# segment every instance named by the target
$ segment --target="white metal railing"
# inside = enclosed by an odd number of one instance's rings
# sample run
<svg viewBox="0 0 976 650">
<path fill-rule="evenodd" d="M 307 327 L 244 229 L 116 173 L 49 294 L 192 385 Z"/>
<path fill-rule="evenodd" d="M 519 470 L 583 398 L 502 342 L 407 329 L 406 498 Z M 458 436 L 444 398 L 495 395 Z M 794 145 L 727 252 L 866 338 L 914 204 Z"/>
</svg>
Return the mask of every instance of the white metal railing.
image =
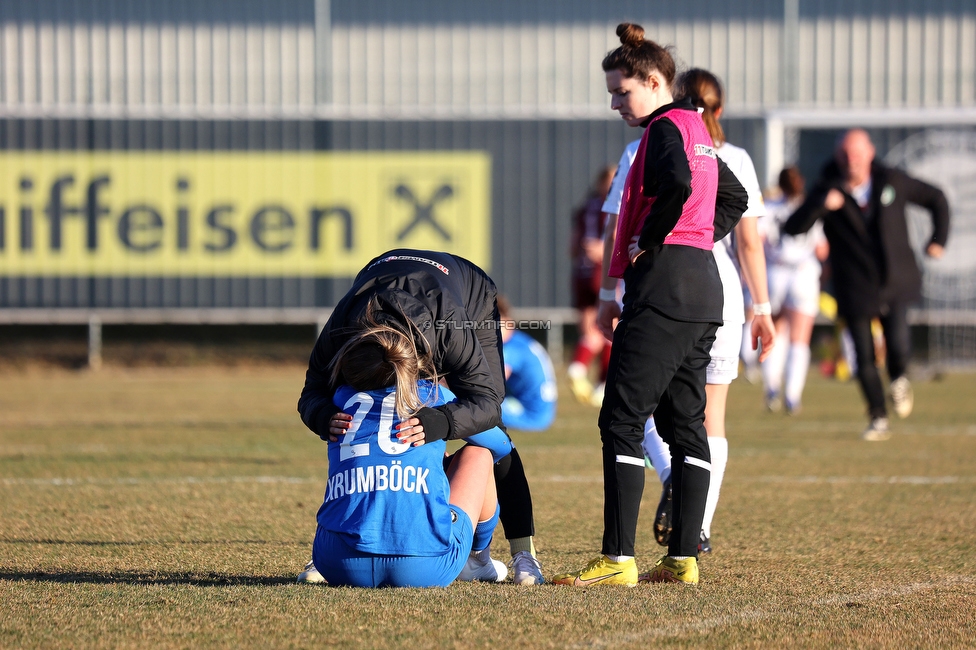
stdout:
<svg viewBox="0 0 976 650">
<path fill-rule="evenodd" d="M 89 364 L 94 370 L 101 366 L 102 325 L 151 325 L 168 324 L 191 325 L 314 325 L 316 337 L 332 314 L 332 308 L 113 308 L 91 309 L 67 308 L 27 308 L 23 309 L 0 309 L 0 325 L 31 325 L 44 324 L 67 325 L 88 325 Z M 566 325 L 575 323 L 578 317 L 575 308 L 546 308 L 513 308 L 513 319 L 540 323 L 537 329 L 545 332 L 546 348 L 553 359 L 561 359 L 563 354 L 563 339 Z"/>
<path fill-rule="evenodd" d="M 314 325 L 316 337 L 332 314 L 332 308 L 110 308 L 98 309 L 56 308 L 29 308 L 25 309 L 0 309 L 0 325 L 28 325 L 32 324 L 87 325 L 89 334 L 89 364 L 93 369 L 101 366 L 102 325 L 131 325 L 135 324 L 226 325 L 264 324 L 269 325 Z M 577 324 L 578 315 L 577 309 L 564 307 L 513 308 L 513 318 L 517 321 L 527 321 L 539 324 L 532 328 L 544 332 L 547 350 L 552 359 L 563 359 L 565 326 Z M 976 312 L 965 310 L 916 310 L 909 310 L 908 321 L 913 325 L 948 326 L 976 326 Z M 818 325 L 828 325 L 831 321 L 821 316 L 816 320 Z"/>
</svg>

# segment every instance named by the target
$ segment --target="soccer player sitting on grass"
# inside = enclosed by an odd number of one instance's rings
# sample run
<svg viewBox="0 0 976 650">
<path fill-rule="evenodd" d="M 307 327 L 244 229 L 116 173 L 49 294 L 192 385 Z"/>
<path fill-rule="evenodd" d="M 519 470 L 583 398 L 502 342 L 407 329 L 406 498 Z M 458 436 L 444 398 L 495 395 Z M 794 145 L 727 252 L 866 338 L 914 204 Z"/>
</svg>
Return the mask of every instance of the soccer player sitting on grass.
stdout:
<svg viewBox="0 0 976 650">
<path fill-rule="evenodd" d="M 398 329 L 374 322 L 366 329 L 349 340 L 339 351 L 332 369 L 336 406 L 353 416 L 352 425 L 337 442 L 328 442 L 329 478 L 323 505 L 317 513 L 318 527 L 313 546 L 313 564 L 328 584 L 367 587 L 445 587 L 456 579 L 502 581 L 508 573 L 504 564 L 488 557 L 492 535 L 499 518 L 492 465 L 511 451 L 510 438 L 497 427 L 471 437 L 444 470 L 445 440 L 439 440 L 413 445 L 399 441 L 411 433 L 403 424 L 422 407 L 440 405 L 453 399 L 451 392 L 439 385 L 428 355 L 420 355 L 413 339 Z M 483 562 L 467 562 L 471 555 L 479 555 Z"/>
</svg>

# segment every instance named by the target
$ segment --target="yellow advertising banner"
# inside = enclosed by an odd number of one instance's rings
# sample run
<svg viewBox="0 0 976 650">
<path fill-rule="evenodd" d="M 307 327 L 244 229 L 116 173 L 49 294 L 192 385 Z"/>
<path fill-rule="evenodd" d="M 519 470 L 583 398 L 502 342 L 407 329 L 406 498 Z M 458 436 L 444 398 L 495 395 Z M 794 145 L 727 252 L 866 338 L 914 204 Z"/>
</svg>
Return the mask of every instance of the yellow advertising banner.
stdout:
<svg viewBox="0 0 976 650">
<path fill-rule="evenodd" d="M 357 152 L 6 152 L 0 153 L 0 274 L 11 276 L 353 276 L 375 255 L 396 247 L 443 250 L 458 254 L 487 269 L 490 263 L 490 158 L 485 152 Z"/>
</svg>

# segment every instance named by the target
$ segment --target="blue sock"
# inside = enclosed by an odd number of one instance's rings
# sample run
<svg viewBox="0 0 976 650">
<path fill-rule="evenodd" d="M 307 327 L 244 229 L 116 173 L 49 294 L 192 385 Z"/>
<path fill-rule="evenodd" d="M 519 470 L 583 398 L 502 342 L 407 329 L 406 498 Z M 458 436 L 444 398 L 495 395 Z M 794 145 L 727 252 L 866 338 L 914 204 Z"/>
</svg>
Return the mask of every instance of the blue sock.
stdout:
<svg viewBox="0 0 976 650">
<path fill-rule="evenodd" d="M 487 521 L 477 523 L 474 533 L 472 551 L 480 551 L 489 547 L 493 536 L 493 533 L 498 523 L 499 519 L 500 507 L 496 505 L 496 509 L 493 516 Z"/>
</svg>

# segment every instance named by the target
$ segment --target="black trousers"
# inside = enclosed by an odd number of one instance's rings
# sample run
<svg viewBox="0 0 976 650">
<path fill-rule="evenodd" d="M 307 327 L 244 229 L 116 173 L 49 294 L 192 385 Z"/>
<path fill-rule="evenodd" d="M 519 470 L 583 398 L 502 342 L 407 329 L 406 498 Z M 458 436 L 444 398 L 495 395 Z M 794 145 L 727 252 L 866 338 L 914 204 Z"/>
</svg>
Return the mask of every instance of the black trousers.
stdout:
<svg viewBox="0 0 976 650">
<path fill-rule="evenodd" d="M 887 416 L 885 396 L 881 378 L 877 367 L 873 335 L 871 331 L 871 317 L 862 317 L 847 318 L 847 325 L 853 340 L 858 368 L 857 375 L 862 390 L 868 403 L 869 415 L 872 418 Z M 907 304 L 894 302 L 886 306 L 885 313 L 880 316 L 887 351 L 886 364 L 890 379 L 894 380 L 904 375 L 911 356 L 911 333 L 907 318 Z"/>
<path fill-rule="evenodd" d="M 709 353 L 718 326 L 714 324 L 675 321 L 647 307 L 626 306 L 614 334 L 604 401 L 599 420 L 603 449 L 605 500 L 603 554 L 634 556 L 637 524 L 644 483 L 644 457 L 641 445 L 645 421 L 653 412 L 659 433 L 671 447 L 672 461 L 673 523 L 669 555 L 696 556 L 710 477 L 710 455 L 704 425 L 706 369 L 710 360 Z"/>
</svg>

